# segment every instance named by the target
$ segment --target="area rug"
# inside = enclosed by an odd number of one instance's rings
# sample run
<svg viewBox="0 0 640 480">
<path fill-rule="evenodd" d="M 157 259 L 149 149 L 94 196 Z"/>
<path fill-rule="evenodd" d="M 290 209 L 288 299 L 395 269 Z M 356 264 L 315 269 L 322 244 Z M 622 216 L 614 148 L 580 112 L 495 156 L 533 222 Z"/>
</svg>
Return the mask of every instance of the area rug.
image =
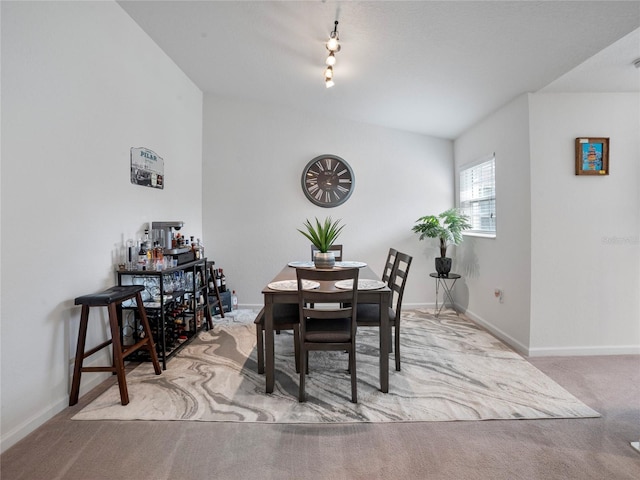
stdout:
<svg viewBox="0 0 640 480">
<path fill-rule="evenodd" d="M 358 329 L 357 352 L 358 404 L 350 403 L 350 378 L 347 372 L 347 354 L 342 352 L 310 352 L 310 373 L 307 378 L 307 403 L 298 403 L 298 376 L 295 372 L 292 332 L 283 332 L 275 338 L 276 385 L 273 394 L 265 394 L 265 376 L 257 373 L 255 328 L 253 323 L 237 316 L 223 321 L 210 331 L 205 331 L 167 363 L 167 369 L 156 377 L 150 364 L 143 363 L 127 374 L 130 402 L 127 406 L 121 406 L 117 385 L 113 386 L 74 416 L 73 420 L 170 420 L 295 423 L 396 422 L 597 417 L 598 413 L 584 404 L 497 339 L 466 318 L 444 313 L 438 319 L 425 309 L 403 312 L 401 340 L 402 371 L 395 371 L 392 353 L 390 357 L 389 394 L 379 392 L 378 330 L 370 327 Z"/>
</svg>

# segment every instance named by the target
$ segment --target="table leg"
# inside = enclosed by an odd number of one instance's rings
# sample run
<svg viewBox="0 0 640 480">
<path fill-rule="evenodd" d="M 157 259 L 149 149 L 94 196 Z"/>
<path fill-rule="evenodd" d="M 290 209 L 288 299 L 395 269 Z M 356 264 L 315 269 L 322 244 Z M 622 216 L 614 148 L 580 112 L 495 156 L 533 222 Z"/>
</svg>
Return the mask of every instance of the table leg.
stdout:
<svg viewBox="0 0 640 480">
<path fill-rule="evenodd" d="M 266 393 L 272 393 L 274 389 L 275 378 L 274 346 L 273 312 L 273 300 L 268 294 L 265 298 L 265 308 L 264 312 L 265 316 L 265 365 L 266 387 Z"/>
<path fill-rule="evenodd" d="M 390 332 L 388 310 L 389 312 L 389 295 L 381 295 L 380 304 L 380 356 L 380 379 L 381 391 L 384 393 L 388 393 L 389 387 L 389 354 Z"/>
</svg>

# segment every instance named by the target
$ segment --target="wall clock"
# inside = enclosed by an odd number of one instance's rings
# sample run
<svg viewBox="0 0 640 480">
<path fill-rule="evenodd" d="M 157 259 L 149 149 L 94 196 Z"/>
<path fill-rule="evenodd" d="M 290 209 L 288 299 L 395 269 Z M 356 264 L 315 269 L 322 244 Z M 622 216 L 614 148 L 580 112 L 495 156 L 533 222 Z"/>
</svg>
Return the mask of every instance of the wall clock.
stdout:
<svg viewBox="0 0 640 480">
<path fill-rule="evenodd" d="M 305 167 L 302 173 L 301 182 L 303 191 L 308 199 L 317 206 L 328 208 L 335 207 L 344 203 L 349 198 L 352 193 L 354 188 L 355 178 L 353 171 L 347 162 L 343 159 L 335 155 L 325 154 L 316 157 L 309 162 Z"/>
</svg>

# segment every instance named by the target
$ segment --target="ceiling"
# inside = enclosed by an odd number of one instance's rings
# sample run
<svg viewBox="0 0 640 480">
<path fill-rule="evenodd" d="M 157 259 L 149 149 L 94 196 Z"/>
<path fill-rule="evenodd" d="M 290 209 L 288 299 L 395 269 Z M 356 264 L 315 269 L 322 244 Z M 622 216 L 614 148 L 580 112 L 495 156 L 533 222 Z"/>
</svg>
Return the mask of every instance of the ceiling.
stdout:
<svg viewBox="0 0 640 480">
<path fill-rule="evenodd" d="M 129 0 L 117 2 L 203 92 L 255 101 L 451 139 L 522 93 L 540 91 L 640 91 L 640 70 L 632 66 L 640 56 L 640 1 L 342 1 L 202 1 Z M 336 19 L 342 47 L 335 68 L 335 87 L 326 90 L 323 79 L 324 63 L 327 53 L 324 45 Z"/>
</svg>

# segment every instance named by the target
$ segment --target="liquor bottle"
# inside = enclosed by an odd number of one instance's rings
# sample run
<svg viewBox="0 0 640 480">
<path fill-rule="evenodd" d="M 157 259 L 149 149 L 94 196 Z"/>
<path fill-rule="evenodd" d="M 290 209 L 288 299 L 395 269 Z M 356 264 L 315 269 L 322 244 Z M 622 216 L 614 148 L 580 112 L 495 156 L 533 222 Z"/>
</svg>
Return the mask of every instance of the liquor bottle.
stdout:
<svg viewBox="0 0 640 480">
<path fill-rule="evenodd" d="M 144 270 L 146 269 L 147 261 L 147 254 L 145 248 L 145 244 L 143 240 L 141 239 L 139 243 L 138 254 L 137 266 L 138 270 Z"/>
<path fill-rule="evenodd" d="M 152 248 L 151 241 L 149 236 L 149 232 L 148 228 L 145 229 L 144 240 L 144 248 L 146 253 L 147 251 L 147 258 L 150 259 L 149 254 L 150 256 L 150 251 Z"/>
<path fill-rule="evenodd" d="M 132 239 L 128 239 L 126 242 L 126 249 L 125 258 L 126 270 L 133 270 L 137 264 L 137 250 Z"/>
<path fill-rule="evenodd" d="M 199 255 L 198 258 L 203 259 L 205 258 L 204 250 L 204 246 L 201 241 L 202 240 L 198 238 L 197 241 L 197 245 L 199 253 L 196 255 Z"/>
<path fill-rule="evenodd" d="M 155 270 L 160 270 L 163 268 L 164 264 L 164 260 L 163 249 L 160 245 L 158 241 L 155 242 L 154 253 Z"/>
<path fill-rule="evenodd" d="M 226 278 L 224 274 L 223 269 L 220 269 L 221 283 L 221 287 L 220 292 L 225 292 L 227 291 L 226 284 Z"/>
<path fill-rule="evenodd" d="M 237 310 L 238 308 L 238 300 L 235 289 L 234 291 L 233 289 L 231 299 L 232 306 L 232 310 Z"/>
<path fill-rule="evenodd" d="M 221 291 L 221 286 L 222 288 L 221 281 L 220 269 L 216 269 L 218 270 L 215 270 L 215 282 L 219 292 Z"/>
</svg>

